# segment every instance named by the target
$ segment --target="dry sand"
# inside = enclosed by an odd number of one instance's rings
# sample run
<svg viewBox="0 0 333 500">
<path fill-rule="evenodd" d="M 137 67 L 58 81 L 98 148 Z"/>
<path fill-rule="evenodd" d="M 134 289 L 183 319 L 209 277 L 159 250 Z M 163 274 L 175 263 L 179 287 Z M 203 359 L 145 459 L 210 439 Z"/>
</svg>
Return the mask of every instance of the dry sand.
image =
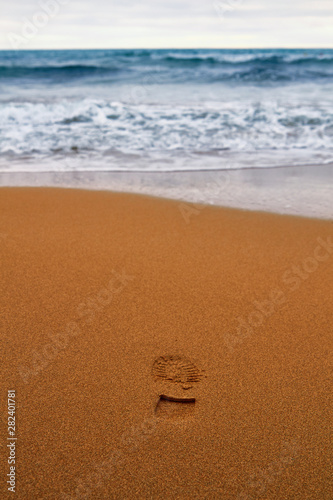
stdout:
<svg viewBox="0 0 333 500">
<path fill-rule="evenodd" d="M 5 419 L 7 389 L 16 389 L 17 409 L 17 467 L 16 496 L 6 490 L 5 479 L 8 469 L 5 445 L 1 452 L 1 497 L 27 500 L 68 498 L 117 499 L 331 499 L 332 415 L 333 224 L 328 221 L 212 207 L 197 206 L 143 196 L 61 189 L 2 188 L 0 194 L 1 348 L 1 390 Z M 4 442 L 8 434 L 3 418 L 1 437 Z"/>
</svg>

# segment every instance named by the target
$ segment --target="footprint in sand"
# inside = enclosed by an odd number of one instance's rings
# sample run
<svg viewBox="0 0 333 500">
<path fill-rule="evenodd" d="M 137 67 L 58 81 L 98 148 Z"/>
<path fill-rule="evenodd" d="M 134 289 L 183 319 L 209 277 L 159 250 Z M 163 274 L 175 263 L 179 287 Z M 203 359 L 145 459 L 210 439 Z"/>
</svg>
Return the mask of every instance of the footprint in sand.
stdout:
<svg viewBox="0 0 333 500">
<path fill-rule="evenodd" d="M 193 362 L 185 357 L 174 355 L 165 355 L 158 358 L 154 361 L 152 369 L 152 374 L 156 382 L 159 386 L 159 399 L 155 408 L 155 415 L 160 418 L 174 419 L 175 418 L 185 418 L 193 415 L 194 412 L 196 399 L 193 394 L 196 384 L 200 381 L 203 376 L 203 371 L 197 368 Z"/>
</svg>

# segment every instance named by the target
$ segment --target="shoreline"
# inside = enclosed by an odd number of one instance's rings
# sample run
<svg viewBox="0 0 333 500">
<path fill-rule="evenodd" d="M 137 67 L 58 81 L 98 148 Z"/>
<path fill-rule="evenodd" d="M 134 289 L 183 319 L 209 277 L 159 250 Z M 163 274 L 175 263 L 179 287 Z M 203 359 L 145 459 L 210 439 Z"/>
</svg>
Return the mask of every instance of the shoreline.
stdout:
<svg viewBox="0 0 333 500">
<path fill-rule="evenodd" d="M 143 194 L 168 199 L 226 207 L 327 219 L 333 218 L 333 165 L 322 165 L 287 167 L 254 167 L 241 169 L 161 172 L 137 171 L 111 171 L 33 172 L 0 172 L 0 187 L 49 187 L 74 188 Z"/>
</svg>

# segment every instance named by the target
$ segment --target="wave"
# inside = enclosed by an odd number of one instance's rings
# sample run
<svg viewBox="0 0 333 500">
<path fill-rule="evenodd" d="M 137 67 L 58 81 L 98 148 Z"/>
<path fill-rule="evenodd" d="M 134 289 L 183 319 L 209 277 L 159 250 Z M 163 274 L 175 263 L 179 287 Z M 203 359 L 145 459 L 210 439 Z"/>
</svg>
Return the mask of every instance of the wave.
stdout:
<svg viewBox="0 0 333 500">
<path fill-rule="evenodd" d="M 81 79 L 89 83 L 89 79 L 95 83 L 99 81 L 103 82 L 115 80 L 126 82 L 130 80 L 140 82 L 140 78 L 145 78 L 153 73 L 155 82 L 162 84 L 166 83 L 199 81 L 206 82 L 267 83 L 271 82 L 284 83 L 296 81 L 325 80 L 333 78 L 333 52 L 302 53 L 291 51 L 280 52 L 240 51 L 143 51 L 129 50 L 127 51 L 87 51 L 83 53 L 79 51 L 69 51 L 68 55 L 60 54 L 47 58 L 47 54 L 37 55 L 33 53 L 20 55 L 13 59 L 6 58 L 0 53 L 0 79 L 5 80 L 44 80 L 59 83 L 66 81 Z"/>
<path fill-rule="evenodd" d="M 29 78 L 53 78 L 58 76 L 61 77 L 75 78 L 93 75 L 97 75 L 114 74 L 119 72 L 121 68 L 115 67 L 105 67 L 96 65 L 92 65 L 72 64 L 74 65 L 52 66 L 48 65 L 42 66 L 8 66 L 4 65 L 0 66 L 0 78 L 23 78 L 21 77 Z"/>
<path fill-rule="evenodd" d="M 283 104 L 272 101 L 257 103 L 244 102 L 216 103 L 210 107 L 205 105 L 170 106 L 156 105 L 125 105 L 119 102 L 113 102 L 85 99 L 76 101 L 63 100 L 55 103 L 14 103 L 2 104 L 0 110 L 0 153 L 31 154 L 38 152 L 42 154 L 50 154 L 56 151 L 78 151 L 93 150 L 101 154 L 120 150 L 126 153 L 153 152 L 162 151 L 168 152 L 181 151 L 191 154 L 196 152 L 237 151 L 241 150 L 254 151 L 265 149 L 308 149 L 323 150 L 332 148 L 333 126 L 333 108 L 316 106 L 310 103 L 300 108 L 298 104 L 287 101 Z"/>
<path fill-rule="evenodd" d="M 304 58 L 299 58 L 293 59 L 289 61 L 286 61 L 286 63 L 295 65 L 300 64 L 309 64 L 332 65 L 333 63 L 333 57 L 302 57 Z"/>
<path fill-rule="evenodd" d="M 185 65 L 184 64 L 188 65 L 209 64 L 207 65 L 214 64 L 220 64 L 224 62 L 220 60 L 219 59 L 212 56 L 210 57 L 181 57 L 171 56 L 171 55 L 160 59 L 159 62 L 162 62 Z"/>
<path fill-rule="evenodd" d="M 224 65 L 237 66 L 262 64 L 263 65 L 277 64 L 283 66 L 283 65 L 290 66 L 302 64 L 311 64 L 328 65 L 333 64 L 333 55 L 329 55 L 319 54 L 316 56 L 304 54 L 305 55 L 294 55 L 289 53 L 285 54 L 234 54 L 224 54 L 223 52 L 219 52 L 215 55 L 209 54 L 199 54 L 191 55 L 182 53 L 180 54 L 175 53 L 166 55 L 165 56 L 160 54 L 154 58 L 160 63 L 166 62 L 164 63 L 179 65 L 183 64 L 190 65 Z"/>
</svg>

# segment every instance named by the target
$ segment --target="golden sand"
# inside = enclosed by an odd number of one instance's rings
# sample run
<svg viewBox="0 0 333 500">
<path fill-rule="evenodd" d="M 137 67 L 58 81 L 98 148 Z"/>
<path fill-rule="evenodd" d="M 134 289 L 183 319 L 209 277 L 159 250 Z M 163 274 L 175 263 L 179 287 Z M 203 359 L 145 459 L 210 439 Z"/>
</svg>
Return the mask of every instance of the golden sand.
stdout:
<svg viewBox="0 0 333 500">
<path fill-rule="evenodd" d="M 1 394 L 5 420 L 7 390 L 16 389 L 16 495 L 8 491 L 4 481 L 9 469 L 4 445 L 1 454 L 1 498 L 38 499 L 252 499 L 331 499 L 332 419 L 333 223 L 326 221 L 196 205 L 135 195 L 60 189 L 22 188 L 2 188 L 0 192 L 1 352 Z M 8 439 L 4 419 L 0 438 Z"/>
</svg>

